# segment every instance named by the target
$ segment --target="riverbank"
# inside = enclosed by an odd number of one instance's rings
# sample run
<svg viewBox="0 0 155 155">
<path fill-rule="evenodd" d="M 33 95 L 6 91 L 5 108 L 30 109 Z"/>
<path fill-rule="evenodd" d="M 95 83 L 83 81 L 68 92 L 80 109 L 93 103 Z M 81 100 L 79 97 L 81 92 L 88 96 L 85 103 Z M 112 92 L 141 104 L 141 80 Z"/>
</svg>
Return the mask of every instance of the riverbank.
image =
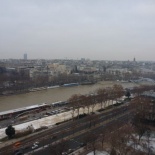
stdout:
<svg viewBox="0 0 155 155">
<path fill-rule="evenodd" d="M 82 83 L 69 83 L 61 85 L 48 86 L 44 87 L 40 87 L 23 90 L 17 91 L 5 91 L 1 93 L 3 94 L 0 94 L 0 98 L 2 96 L 9 96 L 14 95 L 27 93 L 32 92 L 40 91 L 49 89 L 53 89 L 61 87 L 72 87 L 80 85 L 91 85 L 96 83 L 88 82 L 84 82 Z"/>
<path fill-rule="evenodd" d="M 68 84 L 65 84 L 60 86 L 60 85 L 46 87 L 42 87 L 32 88 L 27 90 L 23 90 L 14 92 L 11 92 L 11 91 L 7 93 L 4 93 L 2 96 L 0 93 L 0 97 L 9 96 L 18 95 L 28 93 L 34 92 L 41 91 L 49 89 L 54 89 L 64 87 L 73 87 L 81 85 L 82 86 L 89 85 L 87 86 L 92 85 L 98 84 L 105 85 L 110 84 L 111 86 L 112 82 L 114 84 L 117 82 L 115 81 L 101 81 L 97 83 L 90 83 L 92 82 L 87 83 L 83 83 L 79 84 L 77 83 L 74 85 L 70 84 L 72 85 Z"/>
<path fill-rule="evenodd" d="M 28 90 L 20 90 L 22 91 L 10 92 L 5 92 L 2 94 L 0 94 L 0 97 L 7 96 L 9 96 L 21 94 L 27 93 L 31 92 Z"/>
</svg>

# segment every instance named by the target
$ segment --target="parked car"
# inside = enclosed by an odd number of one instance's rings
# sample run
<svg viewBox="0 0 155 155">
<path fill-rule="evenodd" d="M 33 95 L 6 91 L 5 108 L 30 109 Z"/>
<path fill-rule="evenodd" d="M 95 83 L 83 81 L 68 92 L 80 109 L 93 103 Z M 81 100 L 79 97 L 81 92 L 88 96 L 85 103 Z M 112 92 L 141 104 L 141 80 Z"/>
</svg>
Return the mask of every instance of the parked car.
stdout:
<svg viewBox="0 0 155 155">
<path fill-rule="evenodd" d="M 55 114 L 59 113 L 59 111 L 57 110 L 55 110 Z"/>
<path fill-rule="evenodd" d="M 37 141 L 33 143 L 35 144 L 33 145 L 38 145 L 40 143 Z"/>
<path fill-rule="evenodd" d="M 51 115 L 51 113 L 50 112 L 46 112 L 46 115 Z"/>
<path fill-rule="evenodd" d="M 33 144 L 32 149 L 34 149 L 38 148 L 38 145 L 34 145 Z"/>
<path fill-rule="evenodd" d="M 33 145 L 32 148 L 33 149 L 39 148 L 38 147 L 39 142 L 37 140 L 36 143 L 35 141 Z"/>
</svg>

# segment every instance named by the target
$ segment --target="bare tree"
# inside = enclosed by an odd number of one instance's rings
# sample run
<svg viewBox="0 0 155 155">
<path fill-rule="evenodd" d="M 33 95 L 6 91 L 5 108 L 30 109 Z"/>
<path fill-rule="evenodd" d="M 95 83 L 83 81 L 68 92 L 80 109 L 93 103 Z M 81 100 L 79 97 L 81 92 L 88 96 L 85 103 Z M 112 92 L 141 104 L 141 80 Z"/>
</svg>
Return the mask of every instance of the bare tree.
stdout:
<svg viewBox="0 0 155 155">
<path fill-rule="evenodd" d="M 107 99 L 110 103 L 111 100 L 113 105 L 113 102 L 116 97 L 116 95 L 113 89 L 114 88 L 109 87 L 106 89 L 107 95 Z"/>
<path fill-rule="evenodd" d="M 116 101 L 117 103 L 117 98 L 119 98 L 123 96 L 124 95 L 124 91 L 122 86 L 120 85 L 115 84 L 113 87 L 113 89 L 115 96 Z"/>
<path fill-rule="evenodd" d="M 149 131 L 149 129 L 146 123 L 147 121 L 150 110 L 150 106 L 149 105 L 150 101 L 149 99 L 144 97 L 139 97 L 139 96 L 135 98 L 131 103 L 131 108 L 135 110 L 135 112 L 133 120 L 133 124 L 135 128 L 135 132 L 137 133 L 139 137 L 139 142 L 141 138 L 148 129 Z"/>
<path fill-rule="evenodd" d="M 50 151 L 52 155 L 62 155 L 62 153 L 67 151 L 68 149 L 68 145 L 65 140 L 62 140 L 52 145 L 50 145 L 49 150 Z"/>
<path fill-rule="evenodd" d="M 146 136 L 147 140 L 146 138 L 147 145 L 146 143 L 147 154 L 150 155 L 151 155 L 152 150 L 151 149 L 150 141 L 151 135 L 151 130 L 147 130 L 146 132 Z"/>
<path fill-rule="evenodd" d="M 101 88 L 97 90 L 97 100 L 101 105 L 101 110 L 103 107 L 103 102 L 105 102 L 105 97 L 106 99 L 105 95 L 106 97 L 106 90 L 105 89 L 101 89 Z"/>
<path fill-rule="evenodd" d="M 97 134 L 89 133 L 83 138 L 84 141 L 87 145 L 87 149 L 92 150 L 94 155 L 96 155 L 96 151 L 98 147 L 97 138 L 98 140 L 98 135 Z"/>
<path fill-rule="evenodd" d="M 94 111 L 94 109 L 97 103 L 97 97 L 94 95 L 90 95 L 90 103 L 92 110 L 93 113 Z"/>
<path fill-rule="evenodd" d="M 91 103 L 91 98 L 88 94 L 85 98 L 85 103 L 84 101 L 85 105 L 85 106 L 88 112 L 89 115 L 90 111 Z"/>
<path fill-rule="evenodd" d="M 92 114 L 88 116 L 89 122 L 89 128 L 91 128 L 91 127 L 96 125 L 99 119 L 99 116 L 94 114 Z"/>
<path fill-rule="evenodd" d="M 68 101 L 70 104 L 72 108 L 72 120 L 74 120 L 74 118 L 76 107 L 78 96 L 79 95 L 72 95 L 68 100 Z"/>
<path fill-rule="evenodd" d="M 143 136 L 145 132 L 149 130 L 149 129 L 146 124 L 142 121 L 141 116 L 137 114 L 134 118 L 133 120 L 133 124 L 135 128 L 135 132 L 137 133 L 139 137 L 139 142 L 142 136 Z"/>
<path fill-rule="evenodd" d="M 115 151 L 117 154 L 122 155 L 127 155 L 128 152 L 130 152 L 130 146 L 128 145 L 128 141 L 129 142 L 133 132 L 132 127 L 133 126 L 127 125 L 125 126 L 124 126 L 120 128 L 119 128 L 116 126 L 114 127 L 118 128 L 112 132 L 111 132 L 109 136 L 110 136 L 109 141 L 108 141 L 111 147 L 111 150 Z"/>
<path fill-rule="evenodd" d="M 83 113 L 84 115 L 85 111 L 87 99 L 86 95 L 80 95 L 78 96 L 80 104 L 80 108 L 83 108 Z"/>
</svg>

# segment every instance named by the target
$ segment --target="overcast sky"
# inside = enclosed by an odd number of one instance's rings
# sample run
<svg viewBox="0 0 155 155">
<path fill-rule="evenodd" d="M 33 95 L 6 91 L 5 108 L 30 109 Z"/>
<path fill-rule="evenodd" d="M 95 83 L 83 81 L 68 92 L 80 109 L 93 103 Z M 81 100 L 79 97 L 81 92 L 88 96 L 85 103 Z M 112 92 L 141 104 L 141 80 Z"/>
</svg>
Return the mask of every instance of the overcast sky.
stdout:
<svg viewBox="0 0 155 155">
<path fill-rule="evenodd" d="M 40 58 L 47 59 L 63 58 L 72 59 L 77 59 L 86 58 L 104 60 L 133 60 L 134 56 L 138 60 L 155 60 L 155 0 L 0 0 L 0 59 L 7 58 L 23 58 L 23 54 L 27 53 L 29 59 L 36 59 Z"/>
</svg>

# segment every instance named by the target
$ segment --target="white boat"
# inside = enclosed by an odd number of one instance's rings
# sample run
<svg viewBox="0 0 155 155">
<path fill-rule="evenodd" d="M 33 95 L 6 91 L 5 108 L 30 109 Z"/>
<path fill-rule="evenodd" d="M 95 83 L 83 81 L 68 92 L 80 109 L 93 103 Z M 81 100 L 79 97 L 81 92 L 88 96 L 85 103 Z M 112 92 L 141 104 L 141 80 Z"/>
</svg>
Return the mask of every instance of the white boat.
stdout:
<svg viewBox="0 0 155 155">
<path fill-rule="evenodd" d="M 64 84 L 61 86 L 65 87 L 78 86 L 80 84 L 78 83 L 67 83 L 69 84 Z"/>
<path fill-rule="evenodd" d="M 46 87 L 49 89 L 57 88 L 61 86 L 57 85 L 56 86 L 52 86 Z"/>
<path fill-rule="evenodd" d="M 46 88 L 48 87 L 38 87 L 40 88 L 35 88 L 28 90 L 31 92 L 39 91 L 44 90 L 48 89 Z"/>
</svg>

